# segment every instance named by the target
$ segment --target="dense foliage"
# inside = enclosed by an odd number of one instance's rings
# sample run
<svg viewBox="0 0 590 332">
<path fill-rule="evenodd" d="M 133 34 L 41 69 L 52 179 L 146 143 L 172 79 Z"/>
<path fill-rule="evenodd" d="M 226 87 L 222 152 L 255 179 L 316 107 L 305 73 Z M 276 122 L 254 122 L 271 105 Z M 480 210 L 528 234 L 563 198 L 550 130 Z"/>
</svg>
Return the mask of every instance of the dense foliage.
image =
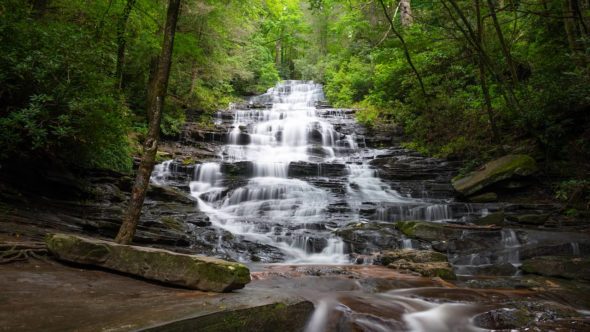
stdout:
<svg viewBox="0 0 590 332">
<path fill-rule="evenodd" d="M 145 100 L 150 71 L 159 52 L 167 2 L 162 0 L 120 0 L 98 1 L 70 0 L 0 0 L 0 7 L 0 127 L 0 161 L 35 156 L 54 158 L 85 167 L 103 167 L 129 171 L 131 164 L 131 152 L 146 130 Z M 186 108 L 201 110 L 205 118 L 213 111 L 227 106 L 236 96 L 262 92 L 280 79 L 272 51 L 277 28 L 268 27 L 268 16 L 281 16 L 283 10 L 278 1 L 209 1 L 185 0 L 183 5 L 175 43 L 174 59 L 161 131 L 166 135 L 176 135 L 182 127 Z"/>
<path fill-rule="evenodd" d="M 404 54 L 403 43 L 393 32 L 380 1 L 357 1 L 311 0 L 316 15 L 332 17 L 326 23 L 329 37 L 327 55 L 314 64 L 314 73 L 323 73 L 320 79 L 326 83 L 325 90 L 330 101 L 337 106 L 355 106 L 361 109 L 358 115 L 359 120 L 369 125 L 390 121 L 401 124 L 413 140 L 407 144 L 429 154 L 485 159 L 497 154 L 525 148 L 548 158 L 587 161 L 590 156 L 590 129 L 589 125 L 590 95 L 590 37 L 588 29 L 590 10 L 586 2 L 573 0 L 505 1 L 474 0 L 470 1 L 404 1 L 411 4 L 411 23 L 402 24 L 403 14 L 399 7 L 403 1 L 382 1 L 395 29 L 403 38 L 414 66 L 424 85 L 425 94 L 421 89 L 417 76 Z M 490 106 L 486 106 L 483 89 L 489 90 Z M 480 61 L 485 71 L 481 77 Z M 491 121 L 497 126 L 495 134 Z"/>
<path fill-rule="evenodd" d="M 586 163 L 590 156 L 590 70 L 589 3 L 577 0 L 472 0 L 468 1 L 294 0 L 185 0 L 181 10 L 162 132 L 170 137 L 182 129 L 186 108 L 201 110 L 204 122 L 215 109 L 223 108 L 237 96 L 261 93 L 280 79 L 312 79 L 324 83 L 327 97 L 336 106 L 359 108 L 358 120 L 370 126 L 386 123 L 401 124 L 410 138 L 406 145 L 432 155 L 467 158 L 476 162 L 506 152 L 526 150 L 548 160 L 566 160 L 572 164 Z M 165 0 L 0 0 L 0 146 L 0 161 L 38 153 L 84 165 L 128 170 L 133 141 L 145 134 L 145 109 L 146 89 L 155 57 L 159 52 L 166 5 Z"/>
</svg>

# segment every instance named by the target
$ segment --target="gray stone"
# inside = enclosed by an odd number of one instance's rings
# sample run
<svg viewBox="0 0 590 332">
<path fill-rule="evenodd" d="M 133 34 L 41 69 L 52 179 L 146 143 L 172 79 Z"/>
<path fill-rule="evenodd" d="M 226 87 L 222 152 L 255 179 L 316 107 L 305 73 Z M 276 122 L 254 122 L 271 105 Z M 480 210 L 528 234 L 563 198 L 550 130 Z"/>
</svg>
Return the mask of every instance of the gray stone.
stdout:
<svg viewBox="0 0 590 332">
<path fill-rule="evenodd" d="M 49 234 L 46 239 L 48 250 L 59 259 L 70 262 L 93 265 L 158 281 L 168 284 L 207 291 L 224 292 L 242 288 L 250 281 L 249 269 L 245 265 L 208 257 L 175 253 L 167 250 L 136 246 L 124 245 L 102 240 L 85 238 L 80 236 L 61 234 Z"/>
<path fill-rule="evenodd" d="M 456 177 L 452 180 L 452 184 L 456 191 L 465 196 L 472 195 L 492 184 L 509 179 L 529 176 L 535 173 L 538 169 L 534 159 L 527 155 L 508 155 L 492 161 L 484 165 L 479 169 L 465 176 L 460 177 Z"/>
</svg>

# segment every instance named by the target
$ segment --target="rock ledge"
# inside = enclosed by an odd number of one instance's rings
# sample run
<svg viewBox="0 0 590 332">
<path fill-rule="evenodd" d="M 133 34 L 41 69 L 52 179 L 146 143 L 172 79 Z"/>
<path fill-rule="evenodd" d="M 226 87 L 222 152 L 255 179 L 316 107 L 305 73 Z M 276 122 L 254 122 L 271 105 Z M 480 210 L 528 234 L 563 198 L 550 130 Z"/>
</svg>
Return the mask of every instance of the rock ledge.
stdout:
<svg viewBox="0 0 590 332">
<path fill-rule="evenodd" d="M 46 239 L 47 249 L 59 259 L 70 262 L 93 265 L 158 281 L 167 284 L 206 291 L 225 292 L 242 288 L 250 281 L 249 269 L 243 264 L 228 262 L 223 260 L 201 256 L 182 254 L 160 249 L 127 245 L 122 245 L 112 242 L 73 235 L 61 234 L 49 234 Z"/>
</svg>

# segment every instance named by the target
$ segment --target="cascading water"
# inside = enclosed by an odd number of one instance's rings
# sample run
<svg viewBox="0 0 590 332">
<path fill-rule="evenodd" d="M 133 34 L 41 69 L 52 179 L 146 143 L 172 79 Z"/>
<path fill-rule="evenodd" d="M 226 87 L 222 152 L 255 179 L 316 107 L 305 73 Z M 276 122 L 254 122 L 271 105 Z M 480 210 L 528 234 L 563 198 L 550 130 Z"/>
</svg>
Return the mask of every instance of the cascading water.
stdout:
<svg viewBox="0 0 590 332">
<path fill-rule="evenodd" d="M 317 108 L 314 104 L 323 100 L 322 86 L 311 82 L 287 81 L 250 100 L 250 106 L 232 108 L 233 115 L 225 113 L 216 119 L 220 127 L 233 120 L 227 132 L 225 145 L 218 147 L 219 157 L 190 167 L 169 161 L 156 166 L 151 182 L 159 185 L 174 184 L 185 189 L 187 175 L 193 179 L 189 183 L 190 194 L 197 199 L 199 210 L 207 214 L 212 225 L 203 227 L 204 241 L 213 254 L 247 262 L 273 263 L 277 262 L 298 264 L 249 264 L 253 268 L 271 269 L 271 273 L 260 272 L 259 278 L 274 276 L 269 282 L 274 292 L 278 281 L 282 293 L 288 291 L 314 302 L 317 308 L 308 323 L 306 331 L 482 331 L 474 322 L 474 316 L 487 310 L 485 306 L 457 301 L 460 296 L 482 302 L 503 298 L 505 290 L 497 293 L 448 288 L 431 278 L 419 278 L 371 264 L 379 261 L 378 251 L 397 248 L 426 249 L 430 244 L 418 239 L 406 238 L 397 231 L 379 233 L 381 225 L 406 220 L 421 220 L 445 223 L 454 222 L 465 223 L 496 211 L 493 205 L 488 208 L 477 204 L 453 204 L 441 197 L 413 191 L 414 196 L 439 198 L 415 199 L 398 183 L 396 175 L 381 179 L 377 170 L 388 171 L 379 161 L 398 153 L 407 161 L 410 152 L 393 148 L 385 150 L 367 148 L 362 134 L 354 124 L 353 111 Z M 512 229 L 480 231 L 476 229 L 460 231 L 463 235 L 452 244 L 466 248 L 452 254 L 454 247 L 449 245 L 448 250 L 457 275 L 479 275 L 482 270 L 499 265 L 513 275 L 527 239 Z M 363 230 L 365 225 L 369 232 L 346 242 L 337 235 L 348 230 Z M 579 255 L 584 248 L 572 241 L 571 248 L 573 255 Z M 382 241 L 375 246 L 359 247 L 374 240 Z M 408 176 L 414 169 L 395 168 Z M 504 303 L 489 303 L 495 308 L 504 308 Z M 419 181 L 423 187 L 419 190 L 427 191 L 426 181 Z M 489 252 L 475 246 L 494 249 Z"/>
<path fill-rule="evenodd" d="M 347 246 L 333 231 L 348 224 L 362 219 L 359 213 L 360 206 L 365 203 L 380 205 L 373 219 L 387 221 L 415 219 L 438 221 L 452 218 L 452 213 L 446 204 L 429 203 L 402 195 L 380 179 L 376 171 L 368 162 L 381 151 L 366 148 L 361 137 L 352 132 L 340 132 L 342 121 L 353 123 L 352 113 L 345 110 L 316 109 L 315 104 L 324 100 L 322 86 L 313 82 L 297 81 L 284 81 L 265 93 L 250 100 L 251 105 L 269 107 L 258 109 L 236 107 L 233 111 L 233 123 L 227 135 L 227 143 L 220 148 L 219 161 L 196 164 L 190 193 L 198 200 L 200 210 L 208 214 L 213 225 L 251 242 L 276 248 L 282 252 L 285 262 L 306 263 L 348 263 Z M 156 183 L 165 182 L 170 171 L 170 161 L 158 166 L 152 180 Z M 248 165 L 239 171 L 248 178 L 243 181 L 234 181 L 236 174 L 225 174 L 233 165 Z M 291 175 L 293 165 L 314 170 L 297 175 Z M 343 205 L 348 212 L 339 217 L 330 207 Z M 411 247 L 411 242 L 405 241 L 404 247 Z"/>
</svg>

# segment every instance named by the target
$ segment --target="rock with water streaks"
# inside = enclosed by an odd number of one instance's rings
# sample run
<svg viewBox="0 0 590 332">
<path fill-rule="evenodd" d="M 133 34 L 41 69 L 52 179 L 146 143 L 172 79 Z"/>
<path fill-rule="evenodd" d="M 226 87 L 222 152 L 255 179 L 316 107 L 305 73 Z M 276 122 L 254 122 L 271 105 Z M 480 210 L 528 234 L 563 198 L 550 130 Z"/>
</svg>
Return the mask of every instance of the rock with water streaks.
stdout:
<svg viewBox="0 0 590 332">
<path fill-rule="evenodd" d="M 46 243 L 49 251 L 59 259 L 70 262 L 93 265 L 177 286 L 207 291 L 224 292 L 242 288 L 251 280 L 249 270 L 245 265 L 208 257 L 175 253 L 170 251 L 152 248 L 117 244 L 112 242 L 72 235 L 60 234 L 51 234 L 47 236 Z"/>
</svg>

